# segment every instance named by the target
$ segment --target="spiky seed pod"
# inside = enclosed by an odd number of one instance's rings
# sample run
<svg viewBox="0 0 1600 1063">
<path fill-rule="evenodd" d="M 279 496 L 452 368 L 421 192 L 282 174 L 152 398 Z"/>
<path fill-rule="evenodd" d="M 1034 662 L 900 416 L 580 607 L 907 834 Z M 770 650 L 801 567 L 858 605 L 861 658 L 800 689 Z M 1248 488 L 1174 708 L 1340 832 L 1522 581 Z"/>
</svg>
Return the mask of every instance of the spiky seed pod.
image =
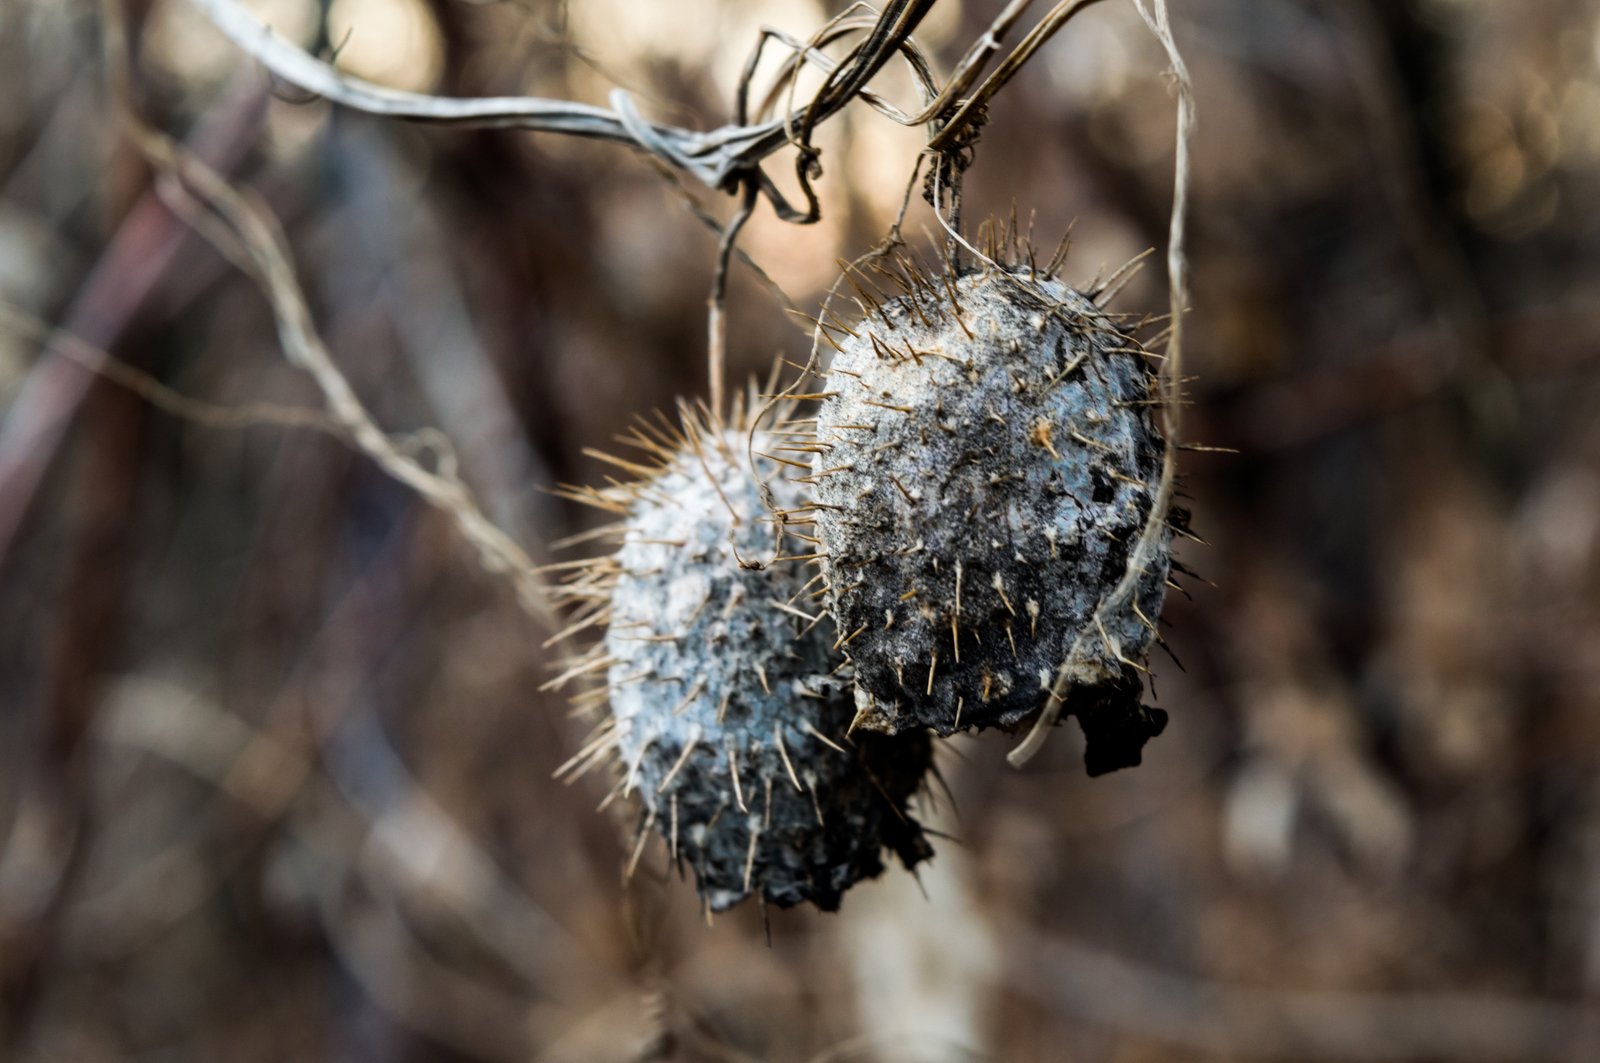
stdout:
<svg viewBox="0 0 1600 1063">
<path fill-rule="evenodd" d="M 817 521 L 831 610 L 853 662 L 859 727 L 889 733 L 928 726 L 945 735 L 962 728 L 1015 727 L 1040 710 L 1058 668 L 1091 624 L 1073 671 L 1074 689 L 1065 711 L 1078 714 L 1090 741 L 1089 766 L 1093 773 L 1138 762 L 1144 740 L 1161 729 L 1166 714 L 1140 707 L 1139 663 L 1152 643 L 1169 567 L 1171 530 L 1162 525 L 1158 558 L 1140 578 L 1130 604 L 1093 619 L 1097 606 L 1124 576 L 1130 552 L 1152 510 L 1165 445 L 1151 417 L 1148 357 L 1089 297 L 1025 266 L 937 278 L 901 274 L 903 295 L 869 305 L 833 360 L 818 418 Z"/>
<path fill-rule="evenodd" d="M 625 507 L 624 540 L 610 571 L 610 626 L 604 641 L 614 738 L 626 789 L 641 794 L 648 823 L 692 869 L 709 908 L 721 912 L 754 892 L 783 907 L 807 900 L 832 911 L 846 887 L 883 871 L 882 848 L 894 850 L 909 868 L 932 851 L 906 807 L 932 763 L 929 736 L 846 736 L 854 711 L 831 628 L 808 613 L 807 583 L 814 580 L 809 504 L 780 461 L 756 456 L 754 479 L 746 452 L 747 426 L 722 431 L 687 415 L 676 449 L 655 446 L 664 463 L 646 479 L 608 493 Z M 755 435 L 754 452 L 797 451 L 795 436 L 762 431 Z"/>
</svg>

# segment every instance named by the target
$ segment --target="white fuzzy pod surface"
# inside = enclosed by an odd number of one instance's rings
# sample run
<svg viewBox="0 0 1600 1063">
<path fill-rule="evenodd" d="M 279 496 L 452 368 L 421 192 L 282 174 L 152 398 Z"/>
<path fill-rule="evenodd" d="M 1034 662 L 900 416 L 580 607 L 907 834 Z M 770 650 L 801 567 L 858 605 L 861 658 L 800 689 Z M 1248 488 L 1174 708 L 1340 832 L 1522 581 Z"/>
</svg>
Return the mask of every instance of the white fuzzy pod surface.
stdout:
<svg viewBox="0 0 1600 1063">
<path fill-rule="evenodd" d="M 605 637 L 610 705 L 626 788 L 642 796 L 648 823 L 666 839 L 674 856 L 688 863 L 711 910 L 724 910 L 754 893 L 785 907 L 805 900 L 832 910 L 852 882 L 881 873 L 883 848 L 894 850 L 909 867 L 932 852 L 905 805 L 921 785 L 932 755 L 928 736 L 846 736 L 854 711 L 845 680 L 833 675 L 845 659 L 832 647 L 837 636 L 802 594 L 816 573 L 813 545 L 791 533 L 809 529 L 809 502 L 778 461 L 756 457 L 753 477 L 744 432 L 690 423 L 685 444 L 651 477 L 629 487 L 623 546 L 616 555 L 609 630 Z M 754 450 L 769 452 L 785 439 L 758 431 Z"/>
<path fill-rule="evenodd" d="M 993 726 L 1015 729 L 1040 711 L 1059 667 L 1073 654 L 1066 712 L 1077 715 L 1088 737 L 1091 773 L 1137 763 L 1143 742 L 1162 728 L 1166 714 L 1140 706 L 1142 664 L 1153 641 L 1170 565 L 1171 528 L 1161 525 L 1158 554 L 1121 607 L 1100 607 L 1126 573 L 1129 554 L 1152 512 L 1165 445 L 1151 415 L 1150 356 L 1085 295 L 1026 266 L 930 278 L 907 270 L 902 294 L 867 308 L 830 366 L 817 426 L 816 482 L 817 534 L 826 557 L 827 601 L 853 663 L 859 727 L 893 734 L 926 726 L 940 733 Z"/>
</svg>

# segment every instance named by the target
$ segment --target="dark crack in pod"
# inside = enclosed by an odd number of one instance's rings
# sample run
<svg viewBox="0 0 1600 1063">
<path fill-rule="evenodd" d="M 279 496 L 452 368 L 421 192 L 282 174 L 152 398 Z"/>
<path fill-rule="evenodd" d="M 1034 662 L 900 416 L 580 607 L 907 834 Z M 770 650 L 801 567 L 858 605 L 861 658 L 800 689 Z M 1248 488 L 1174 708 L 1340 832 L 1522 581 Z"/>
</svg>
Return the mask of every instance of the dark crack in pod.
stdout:
<svg viewBox="0 0 1600 1063">
<path fill-rule="evenodd" d="M 1152 643 L 1168 577 L 1172 529 L 1162 524 L 1156 561 L 1140 578 L 1130 603 L 1094 619 L 1096 607 L 1120 580 L 1154 503 L 1165 445 L 1151 415 L 1152 382 L 1145 354 L 1122 326 L 1087 296 L 1027 265 L 931 278 L 903 262 L 892 274 L 901 294 L 880 300 L 851 278 L 863 300 L 864 317 L 839 341 L 819 413 L 815 461 L 817 522 L 831 611 L 853 663 L 859 728 L 889 733 L 927 727 L 945 735 L 966 728 L 1017 728 L 1041 710 L 1058 668 L 1088 627 L 1064 713 L 1077 715 L 1090 742 L 1086 759 L 1092 774 L 1138 763 L 1143 743 L 1164 727 L 1165 712 L 1141 706 L 1140 667 Z"/>
<path fill-rule="evenodd" d="M 815 580 L 814 545 L 793 534 L 809 527 L 809 502 L 777 459 L 753 458 L 764 484 L 751 478 L 746 453 L 747 426 L 720 431 L 686 414 L 682 434 L 642 440 L 662 463 L 642 480 L 604 493 L 625 512 L 623 546 L 608 562 L 610 624 L 603 645 L 612 728 L 625 791 L 641 795 L 648 828 L 662 834 L 674 855 L 689 865 L 710 910 L 723 911 L 754 893 L 785 908 L 805 900 L 832 911 L 851 884 L 882 873 L 884 848 L 894 851 L 908 868 L 931 856 L 931 848 L 906 807 L 931 765 L 931 739 L 927 734 L 847 736 L 854 708 L 831 627 L 807 611 L 821 609 L 803 598 Z M 753 450 L 766 453 L 791 445 L 788 438 L 760 430 Z"/>
</svg>

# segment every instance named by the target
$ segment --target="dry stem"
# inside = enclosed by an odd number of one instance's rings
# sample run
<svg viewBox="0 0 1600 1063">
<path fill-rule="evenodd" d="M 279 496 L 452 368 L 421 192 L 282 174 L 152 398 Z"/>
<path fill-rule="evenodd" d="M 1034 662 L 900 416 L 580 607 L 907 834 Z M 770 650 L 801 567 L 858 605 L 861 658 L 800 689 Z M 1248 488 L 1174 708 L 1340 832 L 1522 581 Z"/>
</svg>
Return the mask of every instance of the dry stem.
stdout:
<svg viewBox="0 0 1600 1063">
<path fill-rule="evenodd" d="M 130 138 L 153 166 L 188 192 L 239 241 L 235 247 L 220 239 L 213 225 L 197 228 L 226 255 L 244 250 L 251 275 L 271 304 L 281 345 L 290 362 L 310 374 L 324 396 L 329 416 L 348 434 L 353 444 L 392 476 L 450 515 L 462 534 L 476 550 L 485 569 L 511 578 L 524 609 L 555 631 L 557 624 L 546 590 L 526 552 L 483 514 L 468 487 L 456 476 L 441 435 L 429 433 L 431 447 L 440 453 L 439 472 L 430 472 L 400 448 L 375 423 L 340 370 L 334 364 L 315 327 L 290 258 L 286 240 L 269 207 L 250 191 L 238 189 L 177 142 L 149 126 L 132 106 L 123 15 L 120 0 L 102 0 L 107 68 L 113 95 Z M 215 6 L 226 7 L 232 0 L 205 0 Z"/>
</svg>

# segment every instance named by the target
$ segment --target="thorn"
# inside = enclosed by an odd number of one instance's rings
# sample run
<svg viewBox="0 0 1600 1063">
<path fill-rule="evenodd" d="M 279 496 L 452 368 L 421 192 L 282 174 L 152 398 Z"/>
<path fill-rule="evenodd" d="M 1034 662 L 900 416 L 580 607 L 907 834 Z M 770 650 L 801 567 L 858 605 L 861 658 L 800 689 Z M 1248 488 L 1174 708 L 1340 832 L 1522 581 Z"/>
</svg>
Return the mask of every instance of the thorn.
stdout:
<svg viewBox="0 0 1600 1063">
<path fill-rule="evenodd" d="M 802 594 L 817 582 L 825 578 L 823 574 L 819 574 L 806 583 L 795 596 L 788 600 L 792 603 L 800 598 Z"/>
<path fill-rule="evenodd" d="M 586 456 L 597 459 L 623 469 L 637 476 L 642 480 L 651 480 L 661 473 L 663 467 L 649 467 L 630 462 L 590 447 L 584 447 L 581 452 Z"/>
<path fill-rule="evenodd" d="M 737 803 L 741 811 L 748 813 L 742 794 L 737 759 L 731 736 L 725 748 L 735 795 Z"/>
<path fill-rule="evenodd" d="M 977 338 L 964 322 L 962 309 L 957 299 L 948 270 L 942 274 L 945 287 L 953 308 L 955 320 L 970 340 Z"/>
<path fill-rule="evenodd" d="M 1065 263 L 1071 248 L 1073 230 L 1078 219 L 1074 219 L 1069 225 L 1044 271 L 1047 277 L 1054 277 Z"/>
<path fill-rule="evenodd" d="M 646 752 L 655 740 L 655 736 L 651 736 L 641 745 L 637 759 L 624 780 L 623 789 L 624 796 L 631 794 Z"/>
<path fill-rule="evenodd" d="M 836 643 L 832 648 L 836 650 L 841 648 L 848 643 L 863 631 L 866 630 L 867 625 L 863 624 L 853 632 Z"/>
<path fill-rule="evenodd" d="M 771 454 L 763 452 L 754 452 L 758 456 L 810 472 L 812 468 L 810 464 L 798 462 L 794 461 Z"/>
<path fill-rule="evenodd" d="M 717 479 L 711 472 L 700 444 L 699 434 L 693 427 L 693 419 L 683 414 L 683 409 L 680 405 L 681 418 L 689 444 L 698 458 L 702 470 L 730 514 L 734 527 L 737 528 L 741 522 L 740 516 L 724 493 Z"/>
<path fill-rule="evenodd" d="M 1045 448 L 1057 462 L 1063 461 L 1061 456 L 1054 447 L 1052 441 L 1052 426 L 1047 419 L 1041 417 L 1035 424 L 1029 435 L 1029 441 L 1038 446 Z M 1075 432 L 1071 433 L 1076 436 Z"/>
<path fill-rule="evenodd" d="M 617 657 L 606 655 L 586 664 L 577 666 L 540 686 L 538 690 L 542 692 L 557 688 L 573 678 L 600 670 L 620 661 Z"/>
<path fill-rule="evenodd" d="M 875 699 L 872 699 L 869 693 L 869 706 L 858 709 L 846 733 L 846 740 L 862 721 L 870 715 L 871 708 L 875 706 Z"/>
<path fill-rule="evenodd" d="M 667 774 L 657 786 L 656 791 L 658 795 L 664 793 L 689 758 L 701 736 L 699 726 L 690 726 L 690 737 L 679 757 Z"/>
<path fill-rule="evenodd" d="M 1001 574 L 998 570 L 994 574 L 992 584 L 994 588 L 998 593 L 1004 605 L 1012 616 L 1016 615 L 1015 611 L 1006 595 Z"/>
<path fill-rule="evenodd" d="M 706 686 L 706 678 L 701 675 L 689 691 L 671 711 L 670 715 L 675 717 L 681 714 L 700 694 Z"/>
<path fill-rule="evenodd" d="M 599 729 L 598 735 L 552 773 L 552 778 L 558 778 L 579 763 L 608 745 L 618 740 L 614 719 L 608 719 Z"/>
<path fill-rule="evenodd" d="M 824 311 L 834 322 L 840 329 L 854 338 L 859 339 L 859 334 L 845 325 L 830 309 L 825 306 Z"/>
<path fill-rule="evenodd" d="M 1076 441 L 1088 446 L 1114 453 L 1114 449 L 1108 445 L 1084 436 L 1074 429 L 1069 431 L 1070 436 Z"/>
<path fill-rule="evenodd" d="M 750 890 L 750 885 L 756 851 L 761 831 L 753 819 L 749 824 L 751 835 L 744 873 L 743 888 L 747 894 Z"/>
<path fill-rule="evenodd" d="M 656 815 L 656 810 L 652 808 L 640 830 L 632 854 L 625 871 L 624 880 L 625 884 L 631 880 L 642 853 L 650 829 L 654 823 Z"/>
<path fill-rule="evenodd" d="M 787 604 L 774 599 L 769 599 L 769 604 L 781 611 L 809 622 L 815 623 L 818 618 L 806 613 Z"/>
<path fill-rule="evenodd" d="M 774 737 L 777 750 L 791 780 L 797 791 L 804 792 L 787 753 L 786 746 L 783 738 L 781 723 L 774 722 Z"/>
<path fill-rule="evenodd" d="M 935 649 L 932 654 L 928 675 L 926 694 L 931 696 L 937 662 L 937 650 Z"/>
<path fill-rule="evenodd" d="M 625 780 L 618 782 L 597 807 L 596 814 L 603 812 L 616 798 L 622 794 L 625 784 Z"/>
<path fill-rule="evenodd" d="M 807 721 L 805 726 L 809 733 L 826 745 L 834 749 L 842 754 L 848 755 L 847 751 L 836 743 L 829 739 L 818 730 L 814 725 Z"/>
<path fill-rule="evenodd" d="M 889 330 L 893 331 L 896 327 L 885 312 L 881 303 L 865 291 L 849 274 L 848 267 L 840 259 L 840 264 L 844 267 L 845 271 L 843 275 L 846 280 L 855 291 L 872 306 Z"/>
</svg>

